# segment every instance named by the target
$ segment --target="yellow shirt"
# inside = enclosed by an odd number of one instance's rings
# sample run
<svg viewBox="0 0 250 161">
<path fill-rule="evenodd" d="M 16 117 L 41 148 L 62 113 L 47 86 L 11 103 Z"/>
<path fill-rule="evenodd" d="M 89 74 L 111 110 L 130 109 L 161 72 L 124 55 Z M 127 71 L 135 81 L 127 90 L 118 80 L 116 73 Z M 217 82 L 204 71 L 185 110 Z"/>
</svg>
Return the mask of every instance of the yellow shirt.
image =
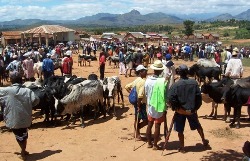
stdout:
<svg viewBox="0 0 250 161">
<path fill-rule="evenodd" d="M 127 90 L 131 90 L 134 86 L 136 86 L 136 90 L 137 92 L 138 98 L 142 98 L 142 103 L 146 103 L 145 89 L 144 87 L 146 79 L 147 78 L 141 79 L 143 78 L 139 77 L 137 79 L 130 83 L 125 86 L 126 91 Z"/>
</svg>

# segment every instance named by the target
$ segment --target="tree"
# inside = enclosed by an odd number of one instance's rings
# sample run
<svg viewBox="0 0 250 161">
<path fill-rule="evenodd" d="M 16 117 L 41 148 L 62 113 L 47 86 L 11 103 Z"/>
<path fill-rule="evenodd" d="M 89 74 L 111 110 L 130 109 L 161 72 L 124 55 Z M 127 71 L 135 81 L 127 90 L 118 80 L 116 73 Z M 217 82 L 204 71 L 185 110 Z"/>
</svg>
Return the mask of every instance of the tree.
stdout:
<svg viewBox="0 0 250 161">
<path fill-rule="evenodd" d="M 184 34 L 188 36 L 192 35 L 194 30 L 193 29 L 194 23 L 196 22 L 189 20 L 187 20 L 183 22 L 184 26 L 185 29 Z"/>
</svg>

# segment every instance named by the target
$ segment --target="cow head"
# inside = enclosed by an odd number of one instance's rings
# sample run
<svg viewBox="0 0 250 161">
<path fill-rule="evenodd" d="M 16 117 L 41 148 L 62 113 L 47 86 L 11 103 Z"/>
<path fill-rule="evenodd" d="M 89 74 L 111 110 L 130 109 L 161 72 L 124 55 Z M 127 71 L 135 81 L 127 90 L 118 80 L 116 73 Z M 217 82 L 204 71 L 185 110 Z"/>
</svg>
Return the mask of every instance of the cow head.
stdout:
<svg viewBox="0 0 250 161">
<path fill-rule="evenodd" d="M 116 95 L 117 89 L 117 80 L 116 79 L 111 77 L 112 78 L 108 78 L 108 81 L 107 88 L 109 92 L 108 95 L 108 97 L 114 97 L 112 96 Z"/>
<path fill-rule="evenodd" d="M 61 101 L 55 98 L 55 104 L 56 114 L 55 115 L 65 114 L 63 112 L 65 111 L 65 107 L 63 103 L 59 102 Z"/>
</svg>

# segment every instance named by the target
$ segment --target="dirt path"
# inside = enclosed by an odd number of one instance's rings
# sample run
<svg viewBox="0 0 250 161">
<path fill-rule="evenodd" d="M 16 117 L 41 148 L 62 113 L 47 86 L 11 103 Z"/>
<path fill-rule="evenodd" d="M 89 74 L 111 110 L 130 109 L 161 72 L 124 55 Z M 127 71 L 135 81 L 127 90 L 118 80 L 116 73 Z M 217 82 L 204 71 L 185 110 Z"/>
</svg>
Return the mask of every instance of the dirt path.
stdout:
<svg viewBox="0 0 250 161">
<path fill-rule="evenodd" d="M 27 160 L 56 161 L 78 161 L 82 160 L 87 161 L 129 161 L 144 160 L 142 161 L 188 160 L 192 161 L 197 160 L 239 160 L 243 158 L 242 147 L 244 142 L 250 138 L 250 122 L 246 122 L 242 121 L 241 129 L 230 129 L 226 123 L 222 121 L 223 109 L 222 105 L 219 105 L 218 115 L 218 120 L 205 119 L 204 115 L 209 115 L 211 111 L 211 103 L 204 102 L 198 113 L 200 117 L 200 121 L 204 129 L 205 135 L 210 141 L 211 149 L 204 149 L 198 134 L 196 131 L 191 131 L 187 122 L 185 130 L 185 145 L 188 151 L 186 154 L 178 153 L 178 137 L 175 131 L 172 132 L 169 142 L 163 156 L 161 156 L 161 151 L 154 151 L 148 148 L 144 142 L 135 142 L 133 138 L 133 129 L 134 109 L 128 102 L 127 98 L 128 94 L 124 89 L 123 91 L 125 98 L 125 108 L 122 109 L 120 105 L 116 107 L 118 117 L 109 116 L 105 119 L 100 118 L 95 121 L 91 119 L 86 121 L 87 127 L 81 129 L 79 121 L 75 126 L 67 127 L 63 124 L 55 128 L 46 128 L 42 122 L 42 118 L 36 117 L 33 122 L 33 126 L 30 129 L 27 149 L 30 153 Z M 0 161 L 12 161 L 19 160 L 15 152 L 19 151 L 19 148 L 12 133 L 8 132 L 4 127 L 4 123 L 2 121 L 0 124 L 1 129 L 0 140 Z M 90 67 L 77 67 L 77 57 L 75 54 L 74 59 L 74 65 L 73 74 L 84 77 L 93 72 L 99 75 L 97 61 L 92 62 Z M 113 69 L 113 66 L 106 65 L 106 69 L 105 76 L 109 76 L 118 75 L 118 69 Z M 135 77 L 126 78 L 122 75 L 120 77 L 122 81 L 122 87 L 135 79 Z M 170 121 L 174 112 L 169 108 L 167 117 Z M 247 110 L 245 106 L 242 109 L 242 117 L 247 117 Z M 250 68 L 245 68 L 244 72 L 244 76 L 250 76 Z M 163 145 L 164 139 L 162 134 L 159 144 Z M 184 62 L 180 60 L 175 62 L 176 66 Z M 140 130 L 145 137 L 146 128 Z M 133 151 L 134 146 L 139 149 Z M 163 133 L 163 126 L 160 132 Z M 151 69 L 148 74 L 152 74 Z M 192 64 L 188 62 L 189 67 Z"/>
</svg>

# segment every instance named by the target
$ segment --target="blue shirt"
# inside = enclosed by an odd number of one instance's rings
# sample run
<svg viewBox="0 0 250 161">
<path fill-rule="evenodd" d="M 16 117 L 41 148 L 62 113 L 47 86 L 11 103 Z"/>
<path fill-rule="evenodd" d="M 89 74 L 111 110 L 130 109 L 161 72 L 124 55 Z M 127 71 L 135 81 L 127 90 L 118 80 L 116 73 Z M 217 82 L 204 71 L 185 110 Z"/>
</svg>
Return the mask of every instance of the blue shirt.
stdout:
<svg viewBox="0 0 250 161">
<path fill-rule="evenodd" d="M 54 72 L 54 66 L 53 61 L 49 58 L 45 58 L 43 61 L 42 67 L 42 71 L 53 72 Z"/>
</svg>

